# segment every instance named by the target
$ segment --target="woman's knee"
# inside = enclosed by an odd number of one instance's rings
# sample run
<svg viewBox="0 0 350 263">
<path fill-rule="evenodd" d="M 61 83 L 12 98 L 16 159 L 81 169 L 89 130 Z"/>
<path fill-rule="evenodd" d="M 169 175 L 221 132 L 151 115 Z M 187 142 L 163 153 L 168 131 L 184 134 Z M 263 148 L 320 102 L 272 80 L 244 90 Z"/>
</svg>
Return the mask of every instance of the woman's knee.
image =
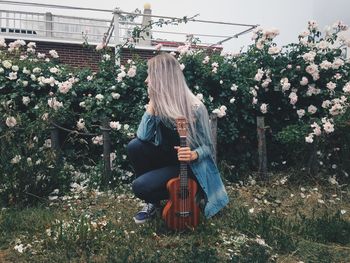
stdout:
<svg viewBox="0 0 350 263">
<path fill-rule="evenodd" d="M 132 183 L 132 190 L 136 197 L 140 198 L 141 199 L 145 199 L 145 198 L 147 195 L 147 188 L 144 181 L 139 178 L 136 178 Z"/>
</svg>

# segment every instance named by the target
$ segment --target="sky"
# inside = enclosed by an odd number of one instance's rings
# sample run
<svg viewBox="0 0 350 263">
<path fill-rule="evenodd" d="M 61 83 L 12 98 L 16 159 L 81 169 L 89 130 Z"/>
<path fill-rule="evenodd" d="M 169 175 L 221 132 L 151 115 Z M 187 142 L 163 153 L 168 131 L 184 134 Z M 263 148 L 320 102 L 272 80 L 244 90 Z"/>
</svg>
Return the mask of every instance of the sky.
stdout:
<svg viewBox="0 0 350 263">
<path fill-rule="evenodd" d="M 166 0 L 122 0 L 118 1 L 112 0 L 89 1 L 85 0 L 23 0 L 19 2 L 31 2 L 70 6 L 95 8 L 111 10 L 117 7 L 124 11 L 131 12 L 137 8 L 143 10 L 144 3 L 150 3 L 153 14 L 158 15 L 180 17 L 186 16 L 190 17 L 199 14 L 197 19 L 218 21 L 249 24 L 258 24 L 264 28 L 276 28 L 280 30 L 280 34 L 276 39 L 277 44 L 283 45 L 292 42 L 296 42 L 298 34 L 306 29 L 308 20 L 314 19 L 320 23 L 321 30 L 327 24 L 331 24 L 337 20 L 343 20 L 345 23 L 350 24 L 350 1 L 346 0 L 235 0 L 219 0 L 215 1 L 201 0 L 178 0 L 174 1 Z M 182 26 L 162 28 L 162 30 L 208 34 L 225 35 L 230 36 L 240 32 L 246 29 L 245 27 L 196 23 L 192 22 Z M 102 18 L 111 19 L 113 14 L 106 12 L 99 12 L 77 11 L 42 8 L 36 8 L 25 6 L 16 6 L 4 5 L 0 0 L 0 9 L 21 10 L 44 12 L 50 11 L 54 14 L 77 15 L 75 16 Z M 224 44 L 224 49 L 228 51 L 237 51 L 246 46 L 252 43 L 251 38 L 252 33 L 249 33 L 236 39 L 232 39 Z M 201 37 L 201 41 L 212 43 L 216 41 L 222 40 L 222 38 L 209 38 Z M 181 39 L 178 37 L 171 37 L 175 40 L 185 40 L 181 35 Z M 167 37 L 162 34 L 161 37 Z"/>
</svg>

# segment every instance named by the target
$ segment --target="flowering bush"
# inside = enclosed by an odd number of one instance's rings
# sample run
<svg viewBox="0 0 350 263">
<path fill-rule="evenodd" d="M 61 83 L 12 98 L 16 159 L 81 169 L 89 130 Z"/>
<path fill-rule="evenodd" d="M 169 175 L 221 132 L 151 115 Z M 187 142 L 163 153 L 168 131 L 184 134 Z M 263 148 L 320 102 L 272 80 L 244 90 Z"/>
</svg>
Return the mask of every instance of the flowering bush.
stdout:
<svg viewBox="0 0 350 263">
<path fill-rule="evenodd" d="M 347 175 L 349 168 L 344 160 L 348 157 L 349 139 L 348 135 L 350 79 L 349 73 L 350 65 L 343 56 L 341 48 L 350 43 L 340 33 L 348 28 L 339 21 L 322 38 L 315 22 L 310 21 L 307 30 L 299 36 L 299 42 L 279 48 L 272 40 L 279 34 L 278 30 L 256 30 L 253 35 L 254 42 L 245 53 L 213 52 L 209 53 L 204 50 L 192 49 L 190 45 L 181 46 L 176 53 L 171 53 L 179 60 L 190 89 L 204 102 L 210 113 L 218 115 L 218 157 L 230 170 L 229 179 L 233 179 L 237 172 L 256 167 L 256 116 L 265 116 L 267 125 L 268 155 L 270 167 L 296 164 L 305 165 L 309 159 L 300 160 L 300 153 L 307 157 L 318 147 L 317 155 L 322 165 Z M 102 55 L 98 73 L 88 69 L 73 70 L 59 63 L 59 54 L 53 50 L 48 55 L 37 53 L 33 42 L 27 43 L 20 40 L 8 44 L 0 39 L 0 63 L 0 111 L 2 118 L 0 122 L 1 159 L 0 192 L 5 196 L 4 200 L 23 199 L 40 193 L 44 195 L 57 188 L 68 188 L 72 178 L 65 168 L 73 165 L 72 169 L 80 170 L 89 166 L 103 167 L 101 158 L 103 141 L 101 126 L 111 130 L 112 150 L 111 156 L 113 173 L 110 187 L 121 181 L 121 171 L 130 170 L 126 157 L 125 147 L 134 136 L 145 106 L 148 101 L 145 83 L 147 68 L 145 61 L 135 58 L 120 66 L 115 64 L 110 51 L 104 45 L 98 48 Z M 51 127 L 63 127 L 60 136 L 60 147 L 63 153 L 52 151 L 50 137 Z M 132 174 L 128 174 L 122 181 L 129 181 Z M 154 53 L 161 52 L 161 44 Z M 311 146 L 317 140 L 317 146 Z"/>
</svg>

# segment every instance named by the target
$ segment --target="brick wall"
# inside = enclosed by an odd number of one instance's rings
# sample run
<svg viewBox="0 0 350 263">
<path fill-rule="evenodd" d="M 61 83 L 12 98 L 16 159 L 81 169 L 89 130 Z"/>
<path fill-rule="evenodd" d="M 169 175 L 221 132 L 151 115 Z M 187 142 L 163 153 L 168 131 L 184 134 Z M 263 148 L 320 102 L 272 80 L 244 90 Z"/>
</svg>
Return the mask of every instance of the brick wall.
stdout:
<svg viewBox="0 0 350 263">
<path fill-rule="evenodd" d="M 32 41 L 36 43 L 36 51 L 38 52 L 47 54 L 49 57 L 49 51 L 53 49 L 57 51 L 59 55 L 59 60 L 61 63 L 70 65 L 76 68 L 82 68 L 86 67 L 96 71 L 98 70 L 98 64 L 101 59 L 101 54 L 95 51 L 95 46 L 83 47 L 83 44 L 58 43 L 56 42 Z M 136 57 L 147 59 L 153 57 L 155 54 L 153 50 L 135 50 L 123 49 L 121 57 L 121 63 L 125 64 L 127 60 Z M 6 39 L 6 43 L 14 41 L 10 39 Z M 111 54 L 112 56 L 115 49 L 111 48 Z M 30 40 L 26 40 L 26 43 L 30 42 Z"/>
</svg>

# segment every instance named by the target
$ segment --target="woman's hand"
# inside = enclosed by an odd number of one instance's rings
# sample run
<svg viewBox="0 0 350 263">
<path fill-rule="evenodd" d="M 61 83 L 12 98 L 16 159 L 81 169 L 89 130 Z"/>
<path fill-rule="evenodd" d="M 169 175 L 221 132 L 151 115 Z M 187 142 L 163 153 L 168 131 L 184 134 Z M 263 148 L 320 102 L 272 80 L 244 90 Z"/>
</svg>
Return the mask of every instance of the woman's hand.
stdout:
<svg viewBox="0 0 350 263">
<path fill-rule="evenodd" d="M 155 114 L 153 101 L 151 100 L 150 100 L 147 106 L 147 109 L 146 110 L 149 114 L 154 115 Z"/>
<path fill-rule="evenodd" d="M 186 161 L 188 162 L 196 160 L 198 157 L 198 155 L 196 151 L 190 151 L 192 150 L 188 147 L 184 147 L 174 146 L 175 150 L 177 150 L 178 154 L 178 160 L 181 161 Z"/>
</svg>

